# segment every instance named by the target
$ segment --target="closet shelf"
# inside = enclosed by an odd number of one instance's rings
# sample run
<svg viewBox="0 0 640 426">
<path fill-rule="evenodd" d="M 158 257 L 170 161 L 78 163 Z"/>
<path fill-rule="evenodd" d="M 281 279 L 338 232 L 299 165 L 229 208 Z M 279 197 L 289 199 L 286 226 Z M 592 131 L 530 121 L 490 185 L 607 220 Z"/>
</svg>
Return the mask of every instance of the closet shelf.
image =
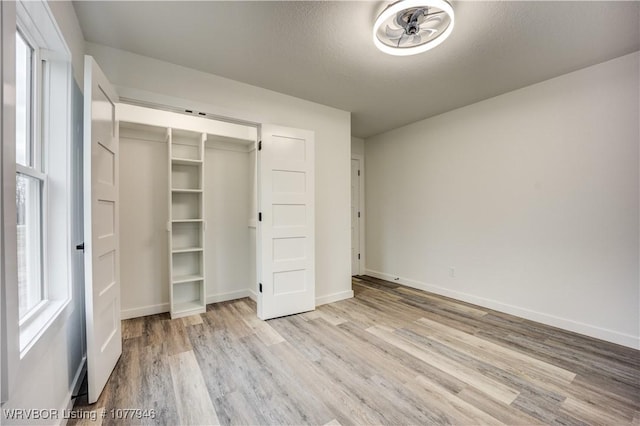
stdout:
<svg viewBox="0 0 640 426">
<path fill-rule="evenodd" d="M 206 223 L 204 219 L 204 191 L 205 187 L 204 170 L 204 145 L 207 135 L 173 129 L 169 132 L 168 155 L 169 160 L 168 171 L 169 175 L 168 186 L 169 197 L 170 243 L 169 259 L 170 269 L 170 309 L 171 319 L 206 312 L 206 298 L 204 234 Z"/>
<path fill-rule="evenodd" d="M 175 158 L 175 157 L 171 159 L 172 164 L 189 165 L 199 165 L 203 163 L 203 161 L 201 160 L 192 159 L 184 158 Z"/>
<path fill-rule="evenodd" d="M 170 190 L 174 193 L 201 193 L 204 191 L 201 189 L 187 189 L 173 188 Z"/>
<path fill-rule="evenodd" d="M 182 275 L 178 276 L 174 276 L 172 279 L 172 283 L 174 284 L 178 284 L 188 282 L 201 281 L 205 278 L 201 275 Z"/>
<path fill-rule="evenodd" d="M 186 247 L 188 248 L 174 249 L 173 248 L 172 253 L 182 253 L 195 252 L 199 252 L 203 251 L 203 248 L 201 247 Z"/>
</svg>

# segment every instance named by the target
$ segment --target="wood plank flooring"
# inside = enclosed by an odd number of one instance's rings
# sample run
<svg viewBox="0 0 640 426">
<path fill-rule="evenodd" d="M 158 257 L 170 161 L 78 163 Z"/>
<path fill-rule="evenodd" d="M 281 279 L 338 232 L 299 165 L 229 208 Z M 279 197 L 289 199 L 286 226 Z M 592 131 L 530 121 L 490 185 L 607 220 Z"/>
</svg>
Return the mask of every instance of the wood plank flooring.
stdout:
<svg viewBox="0 0 640 426">
<path fill-rule="evenodd" d="M 211 305 L 204 315 L 172 320 L 165 314 L 123 321 L 123 354 L 99 401 L 91 406 L 79 397 L 75 410 L 98 410 L 97 423 L 164 424 L 314 424 L 323 425 L 380 424 L 608 424 L 640 424 L 640 352 L 370 277 L 353 278 L 355 298 L 321 306 L 316 311 L 262 322 L 255 317 L 255 305 L 249 298 Z M 155 418 L 114 419 L 118 409 L 155 410 Z M 75 424 L 97 424 L 90 421 L 80 421 Z"/>
</svg>

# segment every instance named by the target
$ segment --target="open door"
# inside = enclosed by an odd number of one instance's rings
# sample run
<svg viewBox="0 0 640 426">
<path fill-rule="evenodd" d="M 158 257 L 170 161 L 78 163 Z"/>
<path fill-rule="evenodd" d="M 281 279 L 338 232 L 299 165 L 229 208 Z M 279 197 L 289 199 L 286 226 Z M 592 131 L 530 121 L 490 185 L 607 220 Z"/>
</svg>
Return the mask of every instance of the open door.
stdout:
<svg viewBox="0 0 640 426">
<path fill-rule="evenodd" d="M 259 208 L 258 237 L 258 317 L 262 320 L 313 310 L 315 305 L 314 206 L 314 132 L 271 125 L 262 125 L 262 139 L 258 147 L 258 204 Z"/>
<path fill-rule="evenodd" d="M 85 262 L 85 290 L 87 349 L 88 402 L 93 403 L 97 401 L 122 352 L 120 309 L 119 249 L 118 160 L 118 127 L 115 116 L 116 93 L 92 57 L 85 55 L 84 116 L 84 210 Z"/>
</svg>

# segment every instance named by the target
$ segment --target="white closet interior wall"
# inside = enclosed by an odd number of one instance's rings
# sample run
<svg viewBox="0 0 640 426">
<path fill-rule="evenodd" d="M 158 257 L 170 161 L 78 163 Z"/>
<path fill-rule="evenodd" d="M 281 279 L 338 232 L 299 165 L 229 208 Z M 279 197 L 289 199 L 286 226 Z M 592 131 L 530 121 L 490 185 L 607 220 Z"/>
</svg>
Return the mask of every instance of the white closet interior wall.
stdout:
<svg viewBox="0 0 640 426">
<path fill-rule="evenodd" d="M 254 151 L 248 152 L 244 146 L 242 151 L 237 151 L 212 147 L 210 136 L 205 146 L 205 178 L 206 182 L 205 199 L 205 218 L 207 225 L 205 236 L 206 252 L 205 260 L 207 279 L 207 301 L 228 300 L 247 296 L 251 277 L 250 270 L 255 270 L 255 263 L 250 266 L 251 252 L 255 252 L 255 244 L 250 247 L 250 235 L 249 231 L 251 182 L 250 156 L 254 155 Z"/>
<path fill-rule="evenodd" d="M 168 184 L 166 127 L 135 124 L 120 120 L 120 152 L 121 260 L 121 292 L 122 318 L 130 318 L 169 311 L 168 225 Z M 255 295 L 256 270 L 255 265 L 255 153 L 253 141 L 208 134 L 205 150 L 205 218 L 207 225 L 205 235 L 206 295 L 208 303 Z M 199 118 L 184 116 L 190 120 Z M 159 110 L 160 115 L 168 113 Z"/>
</svg>

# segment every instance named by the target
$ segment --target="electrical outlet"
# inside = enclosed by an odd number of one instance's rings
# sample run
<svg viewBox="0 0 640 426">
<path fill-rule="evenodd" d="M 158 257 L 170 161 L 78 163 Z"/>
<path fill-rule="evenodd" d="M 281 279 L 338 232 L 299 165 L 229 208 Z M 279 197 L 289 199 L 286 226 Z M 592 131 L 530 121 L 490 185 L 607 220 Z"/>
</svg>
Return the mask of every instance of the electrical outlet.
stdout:
<svg viewBox="0 0 640 426">
<path fill-rule="evenodd" d="M 451 278 L 455 278 L 455 269 L 454 267 L 450 267 L 449 270 L 449 275 Z"/>
</svg>

